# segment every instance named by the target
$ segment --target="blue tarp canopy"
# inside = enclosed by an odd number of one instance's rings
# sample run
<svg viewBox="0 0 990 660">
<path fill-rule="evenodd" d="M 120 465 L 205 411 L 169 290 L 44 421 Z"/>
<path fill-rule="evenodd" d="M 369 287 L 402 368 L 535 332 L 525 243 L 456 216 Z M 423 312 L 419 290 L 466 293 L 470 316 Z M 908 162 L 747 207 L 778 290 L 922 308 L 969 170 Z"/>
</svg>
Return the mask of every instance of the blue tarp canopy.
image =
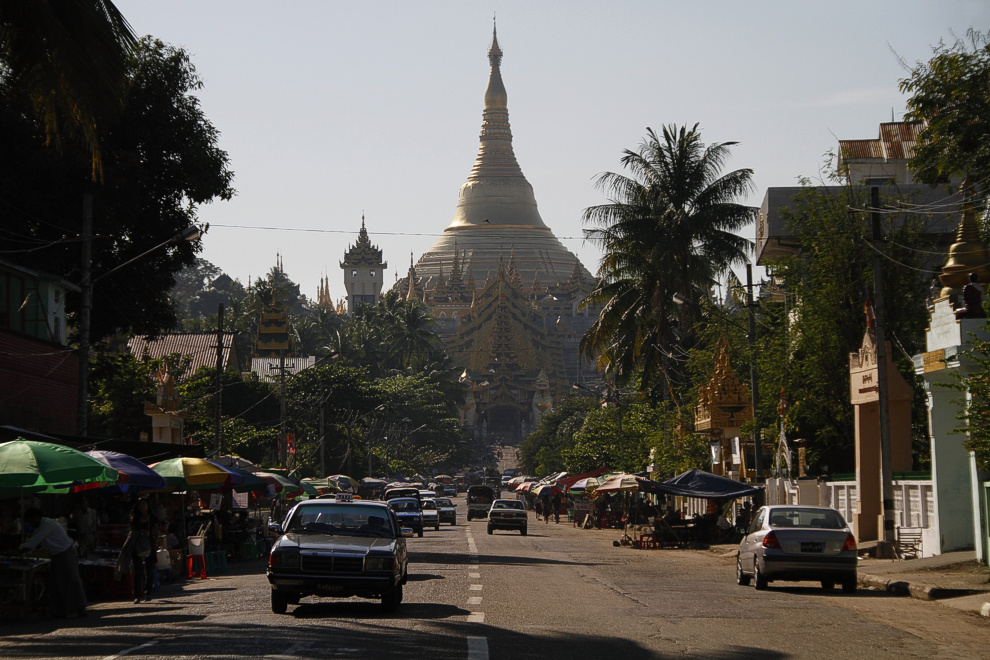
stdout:
<svg viewBox="0 0 990 660">
<path fill-rule="evenodd" d="M 724 477 L 719 476 L 697 469 L 691 469 L 667 481 L 656 483 L 656 489 L 670 494 L 691 497 L 709 499 L 734 499 L 754 494 L 760 491 L 759 488 Z"/>
</svg>

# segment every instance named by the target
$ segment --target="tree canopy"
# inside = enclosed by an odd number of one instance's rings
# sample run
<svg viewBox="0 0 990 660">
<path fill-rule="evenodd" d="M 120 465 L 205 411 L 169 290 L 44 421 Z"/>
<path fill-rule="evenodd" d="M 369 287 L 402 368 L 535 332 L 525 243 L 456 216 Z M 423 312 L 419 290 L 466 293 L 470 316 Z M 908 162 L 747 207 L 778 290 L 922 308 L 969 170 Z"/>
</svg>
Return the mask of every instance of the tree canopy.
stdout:
<svg viewBox="0 0 990 660">
<path fill-rule="evenodd" d="M 968 40 L 957 39 L 949 45 L 941 41 L 935 48 L 933 56 L 926 62 L 917 62 L 910 70 L 910 75 L 900 81 L 900 90 L 911 94 L 907 104 L 906 119 L 924 122 L 910 165 L 919 180 L 931 183 L 945 182 L 954 176 L 961 176 L 986 194 L 990 189 L 990 45 L 985 34 L 971 28 L 967 33 Z"/>
</svg>

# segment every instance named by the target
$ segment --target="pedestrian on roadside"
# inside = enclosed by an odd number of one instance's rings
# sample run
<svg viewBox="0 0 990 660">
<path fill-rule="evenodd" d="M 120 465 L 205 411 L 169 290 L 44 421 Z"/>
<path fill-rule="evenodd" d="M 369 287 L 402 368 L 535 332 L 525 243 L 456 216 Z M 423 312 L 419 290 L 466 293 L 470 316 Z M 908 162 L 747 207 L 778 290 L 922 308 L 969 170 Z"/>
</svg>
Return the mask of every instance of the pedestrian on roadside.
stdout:
<svg viewBox="0 0 990 660">
<path fill-rule="evenodd" d="M 551 491 L 551 486 L 545 486 L 540 495 L 541 503 L 544 513 L 544 522 L 548 524 L 552 510 Z"/>
<path fill-rule="evenodd" d="M 556 492 L 552 497 L 552 508 L 555 519 L 555 523 L 559 524 L 560 512 L 561 503 L 562 503 L 560 492 Z"/>
<path fill-rule="evenodd" d="M 130 571 L 133 581 L 134 604 L 139 604 L 141 600 L 150 601 L 154 580 L 153 571 L 157 570 L 158 522 L 154 515 L 150 512 L 147 500 L 141 499 L 134 506 L 132 511 L 129 531 L 121 550 L 115 571 L 115 578 L 120 579 Z"/>
<path fill-rule="evenodd" d="M 19 546 L 21 550 L 33 549 L 43 542 L 50 556 L 47 585 L 45 593 L 47 613 L 50 617 L 84 618 L 87 601 L 78 566 L 78 560 L 73 543 L 61 526 L 52 519 L 43 517 L 40 510 L 33 507 L 24 512 L 24 523 L 33 530 L 32 535 Z"/>
</svg>

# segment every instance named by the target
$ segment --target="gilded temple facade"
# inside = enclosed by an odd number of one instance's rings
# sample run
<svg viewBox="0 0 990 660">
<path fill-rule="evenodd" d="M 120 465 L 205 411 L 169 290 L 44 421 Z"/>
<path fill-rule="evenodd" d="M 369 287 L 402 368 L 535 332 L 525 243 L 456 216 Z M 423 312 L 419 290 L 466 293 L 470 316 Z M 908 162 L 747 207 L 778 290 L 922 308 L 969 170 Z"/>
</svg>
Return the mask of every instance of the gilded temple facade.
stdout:
<svg viewBox="0 0 990 660">
<path fill-rule="evenodd" d="M 491 70 L 485 94 L 479 152 L 465 183 L 461 187 L 453 219 L 434 245 L 409 267 L 408 274 L 394 285 L 406 298 L 424 301 L 431 311 L 441 334 L 446 338 L 466 392 L 460 420 L 477 434 L 514 442 L 536 427 L 545 412 L 576 383 L 594 383 L 601 379 L 594 366 L 579 359 L 578 341 L 598 316 L 599 306 L 581 307 L 596 281 L 576 256 L 561 244 L 539 214 L 533 188 L 522 172 L 514 154 L 507 107 L 507 95 L 501 75 L 502 52 L 495 33 L 488 54 Z"/>
</svg>

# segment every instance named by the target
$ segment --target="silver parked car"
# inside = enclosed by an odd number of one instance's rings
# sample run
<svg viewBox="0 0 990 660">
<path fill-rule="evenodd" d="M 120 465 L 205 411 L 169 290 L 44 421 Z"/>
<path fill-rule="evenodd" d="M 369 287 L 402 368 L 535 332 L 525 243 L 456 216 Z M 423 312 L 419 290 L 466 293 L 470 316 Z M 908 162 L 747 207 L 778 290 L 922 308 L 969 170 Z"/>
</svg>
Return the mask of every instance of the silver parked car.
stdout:
<svg viewBox="0 0 990 660">
<path fill-rule="evenodd" d="M 855 538 L 842 516 L 836 510 L 826 507 L 777 505 L 763 507 L 758 510 L 747 533 L 741 541 L 737 557 L 737 583 L 744 586 L 755 580 L 755 589 L 762 590 L 775 580 L 794 581 L 819 581 L 823 589 L 831 589 L 837 584 L 841 584 L 844 593 L 855 593 L 857 586 L 857 548 Z"/>
</svg>

